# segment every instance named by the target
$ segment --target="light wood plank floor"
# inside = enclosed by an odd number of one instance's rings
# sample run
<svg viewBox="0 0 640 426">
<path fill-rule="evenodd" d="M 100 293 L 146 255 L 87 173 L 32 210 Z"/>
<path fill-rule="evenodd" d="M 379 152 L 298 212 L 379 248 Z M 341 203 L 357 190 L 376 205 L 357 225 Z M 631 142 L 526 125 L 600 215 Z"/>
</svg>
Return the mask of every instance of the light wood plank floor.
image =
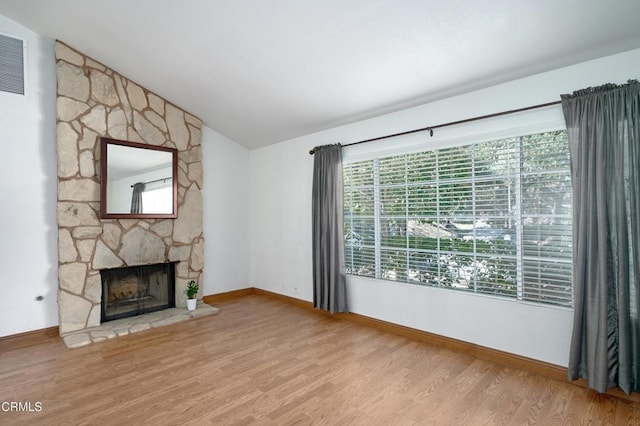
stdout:
<svg viewBox="0 0 640 426">
<path fill-rule="evenodd" d="M 115 424 L 180 424 L 203 425 L 249 424 L 266 425 L 307 424 L 335 425 L 358 424 L 378 425 L 571 424 L 595 424 L 640 425 L 640 404 L 598 394 L 577 386 L 553 380 L 349 322 L 335 319 L 259 295 L 254 295 L 218 304 L 222 311 L 218 315 L 194 320 L 69 351 L 56 337 L 28 345 L 11 345 L 11 339 L 0 341 L 0 401 L 42 402 L 42 411 L 28 413 L 0 412 L 0 425 Z"/>
</svg>

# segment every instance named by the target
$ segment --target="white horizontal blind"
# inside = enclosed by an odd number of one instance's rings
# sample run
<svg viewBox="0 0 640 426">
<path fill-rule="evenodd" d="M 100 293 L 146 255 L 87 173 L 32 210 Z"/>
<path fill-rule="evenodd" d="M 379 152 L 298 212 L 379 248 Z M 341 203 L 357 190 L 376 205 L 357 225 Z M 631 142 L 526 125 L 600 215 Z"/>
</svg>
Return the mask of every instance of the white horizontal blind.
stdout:
<svg viewBox="0 0 640 426">
<path fill-rule="evenodd" d="M 376 256 L 374 200 L 374 160 L 355 163 L 343 166 L 345 201 L 344 227 L 345 237 L 345 260 L 347 267 L 347 273 L 364 276 L 375 277 L 376 266 L 375 262 Z"/>
<path fill-rule="evenodd" d="M 572 274 L 572 250 L 571 246 L 572 232 L 571 188 L 570 162 L 566 132 L 555 132 L 538 135 L 531 135 L 522 138 L 523 163 L 522 172 L 522 227 L 523 296 L 525 300 L 570 306 L 572 298 L 571 278 Z"/>
<path fill-rule="evenodd" d="M 566 132 L 558 131 L 463 146 L 374 159 L 344 165 L 345 199 L 345 247 L 347 272 L 356 275 L 464 290 L 550 304 L 571 305 L 571 190 Z"/>
</svg>

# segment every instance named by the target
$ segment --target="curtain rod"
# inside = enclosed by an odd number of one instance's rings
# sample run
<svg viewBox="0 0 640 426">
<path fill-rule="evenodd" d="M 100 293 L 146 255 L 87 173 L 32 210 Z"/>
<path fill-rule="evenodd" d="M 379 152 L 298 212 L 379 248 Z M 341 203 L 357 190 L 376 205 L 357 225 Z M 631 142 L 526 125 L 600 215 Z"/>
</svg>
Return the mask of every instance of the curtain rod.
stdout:
<svg viewBox="0 0 640 426">
<path fill-rule="evenodd" d="M 163 182 L 167 180 L 171 180 L 173 178 L 171 177 L 165 177 L 167 178 L 162 178 L 150 181 L 144 182 L 140 182 L 138 183 L 148 184 L 163 181 Z M 131 185 L 132 189 L 134 186 L 135 185 Z"/>
<path fill-rule="evenodd" d="M 536 109 L 556 105 L 561 103 L 561 101 L 555 101 L 506 111 L 484 115 L 466 119 L 450 122 L 402 132 L 373 138 L 350 143 L 341 145 L 344 147 L 356 145 L 406 135 L 425 131 L 429 131 L 430 136 L 433 137 L 433 130 L 439 128 L 461 124 L 511 114 Z M 310 156 L 314 154 L 314 149 L 309 151 Z"/>
</svg>

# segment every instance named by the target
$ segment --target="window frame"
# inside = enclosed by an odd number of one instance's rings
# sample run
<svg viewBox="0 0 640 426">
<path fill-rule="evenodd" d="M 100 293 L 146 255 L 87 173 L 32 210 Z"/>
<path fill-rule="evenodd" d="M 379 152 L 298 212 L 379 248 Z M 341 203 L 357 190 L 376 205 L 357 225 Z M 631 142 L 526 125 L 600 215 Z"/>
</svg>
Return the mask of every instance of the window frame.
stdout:
<svg viewBox="0 0 640 426">
<path fill-rule="evenodd" d="M 530 116 L 525 119 L 530 121 L 525 125 L 516 126 L 508 124 L 509 120 L 503 120 L 502 125 L 496 126 L 492 123 L 494 130 L 481 132 L 482 126 L 480 122 L 462 132 L 440 132 L 442 137 L 430 138 L 425 134 L 413 136 L 400 141 L 386 141 L 381 144 L 374 143 L 367 147 L 356 146 L 345 150 L 344 163 L 348 164 L 361 161 L 426 151 L 433 151 L 445 148 L 457 147 L 498 140 L 560 130 L 566 131 L 564 121 L 558 116 L 562 111 L 558 108 L 549 108 L 554 111 L 539 112 L 533 115 L 538 115 L 537 123 L 531 124 Z M 517 241 L 518 251 L 516 256 L 518 275 L 516 282 L 517 289 L 515 296 L 505 296 L 465 290 L 465 294 L 475 295 L 485 297 L 497 297 L 501 299 L 550 308 L 573 309 L 573 290 L 571 291 L 570 304 L 556 304 L 530 300 L 523 298 L 524 286 L 522 263 L 524 258 L 521 241 Z M 380 242 L 376 241 L 374 247 L 375 255 L 375 274 L 371 276 L 349 274 L 349 277 L 389 281 L 382 277 L 380 257 L 381 249 Z M 408 278 L 404 280 L 391 281 L 406 284 L 425 286 L 424 283 L 410 282 Z M 379 227 L 380 223 L 378 210 L 374 226 Z M 517 227 L 518 235 L 522 233 L 523 227 L 521 223 Z M 376 240 L 380 238 L 380 231 L 376 229 Z M 375 209 L 379 210 L 379 199 L 375 204 Z M 433 288 L 444 288 L 440 286 L 426 285 Z M 523 171 L 521 167 L 518 176 L 522 175 Z M 517 196 L 520 197 L 520 191 L 516 191 Z M 379 194 L 379 188 L 373 192 Z M 521 116 L 518 121 L 523 121 Z M 522 239 L 522 234 L 517 237 Z M 407 246 L 407 257 L 409 249 Z M 379 180 L 376 185 L 380 184 Z"/>
</svg>

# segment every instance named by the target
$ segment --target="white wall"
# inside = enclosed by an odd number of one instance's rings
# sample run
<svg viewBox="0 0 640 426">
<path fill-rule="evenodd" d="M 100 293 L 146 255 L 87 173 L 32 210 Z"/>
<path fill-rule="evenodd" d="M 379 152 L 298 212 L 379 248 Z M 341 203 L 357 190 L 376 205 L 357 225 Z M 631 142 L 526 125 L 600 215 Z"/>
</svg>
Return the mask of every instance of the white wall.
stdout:
<svg viewBox="0 0 640 426">
<path fill-rule="evenodd" d="M 204 255 L 205 259 L 205 276 L 201 294 L 210 295 L 250 287 L 250 256 L 249 175 L 249 151 L 243 147 L 206 126 L 203 126 L 203 159 L 204 179 L 203 202 L 203 223 L 205 239 Z"/>
<path fill-rule="evenodd" d="M 312 300 L 311 234 L 311 193 L 313 158 L 307 151 L 314 146 L 337 142 L 346 143 L 383 135 L 556 100 L 563 93 L 608 82 L 622 83 L 628 79 L 640 77 L 640 49 L 522 79 L 455 97 L 287 141 L 250 152 L 251 173 L 252 286 L 306 300 Z M 406 284 L 351 277 L 347 280 L 349 303 L 353 312 L 493 348 L 564 366 L 568 364 L 568 344 L 571 331 L 572 310 L 539 306 L 490 297 Z M 526 131 L 531 116 L 535 121 L 529 130 L 555 126 L 563 120 L 560 106 L 508 118 L 438 130 L 433 139 L 421 135 L 407 138 L 400 143 L 410 145 L 420 142 L 425 147 L 446 139 L 454 139 L 470 133 L 487 131 L 480 139 L 510 133 L 509 127 L 517 128 L 516 133 Z M 390 141 L 344 149 L 345 157 L 365 156 L 373 151 L 390 149 L 396 141 Z"/>
<path fill-rule="evenodd" d="M 58 323 L 58 312 L 56 299 L 57 285 L 57 262 L 56 181 L 57 169 L 56 162 L 55 93 L 56 89 L 54 48 L 53 41 L 40 36 L 0 15 L 0 33 L 26 40 L 26 96 L 0 92 L 0 182 L 2 205 L 0 212 L 0 336 L 9 335 L 54 326 Z M 42 301 L 35 300 L 39 296 L 44 296 Z"/>
</svg>

